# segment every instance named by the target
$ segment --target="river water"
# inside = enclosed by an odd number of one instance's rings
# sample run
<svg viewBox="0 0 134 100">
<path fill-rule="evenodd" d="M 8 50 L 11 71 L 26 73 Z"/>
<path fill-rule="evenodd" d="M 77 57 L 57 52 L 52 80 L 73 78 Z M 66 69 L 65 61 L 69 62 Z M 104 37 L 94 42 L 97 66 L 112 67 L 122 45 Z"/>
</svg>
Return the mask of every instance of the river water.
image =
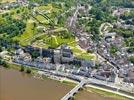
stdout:
<svg viewBox="0 0 134 100">
<path fill-rule="evenodd" d="M 9 69 L 0 68 L 0 100 L 59 100 L 68 92 L 73 88 L 73 86 L 61 83 L 60 82 L 48 79 L 44 80 L 36 79 L 29 75 L 20 72 L 15 70 Z M 76 95 L 75 99 L 78 100 L 116 100 L 118 99 L 108 98 L 110 97 L 105 97 L 93 92 L 82 91 L 77 94 Z"/>
<path fill-rule="evenodd" d="M 60 83 L 60 82 L 48 79 L 41 81 L 43 80 L 36 79 L 28 75 L 15 70 L 7 69 L 2 68 L 1 70 L 0 68 L 0 100 L 59 100 L 69 91 L 73 88 L 72 86 Z"/>
</svg>

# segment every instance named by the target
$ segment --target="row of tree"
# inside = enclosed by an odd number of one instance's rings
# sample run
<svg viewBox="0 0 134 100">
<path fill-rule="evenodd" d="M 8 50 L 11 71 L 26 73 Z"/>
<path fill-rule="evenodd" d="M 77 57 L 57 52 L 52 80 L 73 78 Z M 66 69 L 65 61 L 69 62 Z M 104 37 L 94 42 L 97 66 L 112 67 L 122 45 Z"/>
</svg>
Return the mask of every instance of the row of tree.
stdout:
<svg viewBox="0 0 134 100">
<path fill-rule="evenodd" d="M 30 68 L 26 68 L 22 65 L 20 69 L 21 72 L 27 71 L 25 72 L 29 74 L 32 72 Z"/>
<path fill-rule="evenodd" d="M 0 23 L 0 27 L 1 25 L 0 30 L 0 34 L 6 33 L 9 37 L 13 37 L 23 33 L 25 30 L 26 25 L 24 21 L 22 20 L 20 20 L 12 19 L 11 16 L 8 16 L 6 19 L 5 18 L 3 23 Z"/>
</svg>

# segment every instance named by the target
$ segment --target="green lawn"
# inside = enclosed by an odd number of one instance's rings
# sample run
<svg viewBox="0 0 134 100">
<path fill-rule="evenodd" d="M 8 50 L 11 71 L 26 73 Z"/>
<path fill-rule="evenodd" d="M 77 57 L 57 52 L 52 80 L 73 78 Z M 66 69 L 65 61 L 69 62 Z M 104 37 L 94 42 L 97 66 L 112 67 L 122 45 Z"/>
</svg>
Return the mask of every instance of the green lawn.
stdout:
<svg viewBox="0 0 134 100">
<path fill-rule="evenodd" d="M 119 95 L 114 93 L 108 92 L 101 90 L 93 88 L 86 88 L 86 90 L 92 91 L 92 92 L 100 94 L 104 96 L 108 96 L 116 99 L 123 100 L 132 100 L 134 99 L 130 99 Z"/>
<path fill-rule="evenodd" d="M 37 11 L 42 12 L 42 14 L 46 14 L 50 19 L 50 20 L 54 22 L 56 19 L 55 20 L 56 16 L 58 16 L 62 11 L 63 13 L 63 9 L 61 8 L 57 8 L 56 6 L 52 6 L 54 5 L 50 3 L 50 4 L 45 5 L 43 6 L 35 7 L 34 10 Z M 42 16 L 40 15 L 39 15 L 34 16 L 40 21 L 46 24 L 47 24 L 50 22 Z"/>
<path fill-rule="evenodd" d="M 52 4 L 50 4 L 43 6 L 35 7 L 36 10 L 44 10 L 51 11 L 53 9 Z"/>
<path fill-rule="evenodd" d="M 79 58 L 86 59 L 88 60 L 95 59 L 95 56 L 91 54 L 86 52 L 86 51 L 79 48 L 78 49 L 78 45 L 75 41 L 74 39 L 74 42 L 68 43 L 68 44 L 73 51 L 74 55 Z"/>
<path fill-rule="evenodd" d="M 52 37 L 47 36 L 43 37 L 44 44 L 45 43 L 47 43 L 45 44 L 54 48 L 56 48 L 61 45 L 63 44 L 67 44 L 75 40 L 74 39 L 73 37 L 71 38 L 67 38 L 67 39 L 60 37 L 62 36 L 54 35 L 50 36 Z"/>
<path fill-rule="evenodd" d="M 48 24 L 50 22 L 42 16 L 41 15 L 37 15 L 36 18 L 41 22 L 45 24 Z"/>
<path fill-rule="evenodd" d="M 64 84 L 70 85 L 74 87 L 78 84 L 75 83 L 64 80 L 64 81 L 61 82 Z"/>
<path fill-rule="evenodd" d="M 44 6 L 35 7 L 35 10 L 44 11 L 48 13 L 57 12 L 62 11 L 61 7 L 60 9 L 55 7 L 51 4 L 48 4 Z"/>
<path fill-rule="evenodd" d="M 91 53 L 83 53 L 78 56 L 76 56 L 83 59 L 92 60 L 90 59 L 95 59 L 95 56 L 90 54 Z"/>
</svg>

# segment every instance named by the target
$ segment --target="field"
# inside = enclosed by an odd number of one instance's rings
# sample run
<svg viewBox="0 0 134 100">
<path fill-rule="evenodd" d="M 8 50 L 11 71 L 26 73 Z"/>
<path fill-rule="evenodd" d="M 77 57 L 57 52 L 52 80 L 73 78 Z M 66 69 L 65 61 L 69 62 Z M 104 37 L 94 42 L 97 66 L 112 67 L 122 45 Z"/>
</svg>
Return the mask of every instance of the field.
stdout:
<svg viewBox="0 0 134 100">
<path fill-rule="evenodd" d="M 74 96 L 74 100 L 133 100 L 128 98 L 127 98 L 114 93 L 108 92 L 101 90 L 93 88 L 83 88 L 83 90 L 82 90 Z"/>
<path fill-rule="evenodd" d="M 24 32 L 14 37 L 13 36 L 13 40 L 15 40 L 19 42 L 22 46 L 31 45 L 38 47 L 47 48 L 51 47 L 52 48 L 57 48 L 61 46 L 59 45 L 66 44 L 67 44 L 72 50 L 75 56 L 80 58 L 87 59 L 95 59 L 95 56 L 91 54 L 86 52 L 85 50 L 81 49 L 77 43 L 75 38 L 72 33 L 69 32 L 68 29 L 58 23 L 57 22 L 57 15 L 58 17 L 60 13 L 63 13 L 64 9 L 65 8 L 59 8 L 59 6 L 55 4 L 51 4 L 51 3 L 46 5 L 35 7 L 30 11 L 27 7 L 24 7 L 12 8 L 9 12 L 13 19 L 23 20 L 26 24 L 26 28 L 25 28 Z"/>
<path fill-rule="evenodd" d="M 89 92 L 90 91 L 97 93 L 101 95 L 110 97 L 120 100 L 133 100 L 128 98 L 127 98 L 114 93 L 109 92 L 97 89 L 93 88 L 89 88 L 85 89 Z"/>
<path fill-rule="evenodd" d="M 1 3 L 6 3 L 7 2 L 11 3 L 12 2 L 16 2 L 16 0 L 0 0 Z"/>
<path fill-rule="evenodd" d="M 22 45 L 27 45 L 31 43 L 31 42 L 36 40 L 36 37 L 39 37 L 39 35 L 43 36 L 45 39 L 44 33 L 38 31 L 37 28 L 39 26 L 43 26 L 41 27 L 46 28 L 50 27 L 50 20 L 54 20 L 54 15 L 52 14 L 55 14 L 59 12 L 60 10 L 61 12 L 61 10 L 55 7 L 54 8 L 52 4 L 49 4 L 44 6 L 35 7 L 32 12 L 36 10 L 37 11 L 44 12 L 44 10 L 46 14 L 47 11 L 47 16 L 51 19 L 48 19 L 43 16 L 41 16 L 45 14 L 40 15 L 41 14 L 35 14 L 35 15 L 29 12 L 28 12 L 27 8 L 21 8 L 18 10 L 23 10 L 24 13 L 28 13 L 27 15 L 29 16 L 29 20 L 28 18 L 27 20 L 26 24 L 27 22 L 26 28 L 24 33 L 18 36 L 14 37 L 14 40 L 20 41 L 18 42 Z M 13 17 L 16 18 L 20 15 L 21 15 L 21 14 L 17 15 L 19 14 L 16 14 L 17 9 L 13 9 L 10 11 L 14 13 Z M 63 30 L 59 28 L 61 27 L 57 28 L 56 27 L 55 32 L 60 32 L 58 31 Z M 33 25 L 36 24 L 36 26 Z M 42 25 L 40 24 L 43 23 Z M 22 13 L 22 11 L 20 12 Z M 50 44 L 49 42 L 48 44 Z M 55 28 L 55 25 L 54 26 Z"/>
</svg>

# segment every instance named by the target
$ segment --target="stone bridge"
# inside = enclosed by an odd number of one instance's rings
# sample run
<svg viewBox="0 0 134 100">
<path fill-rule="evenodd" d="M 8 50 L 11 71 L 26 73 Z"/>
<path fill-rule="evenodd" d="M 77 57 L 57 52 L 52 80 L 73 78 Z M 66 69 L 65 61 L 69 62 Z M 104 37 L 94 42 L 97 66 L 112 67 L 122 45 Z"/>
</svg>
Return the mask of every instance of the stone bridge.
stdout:
<svg viewBox="0 0 134 100">
<path fill-rule="evenodd" d="M 84 78 L 80 83 L 69 92 L 60 100 L 69 100 L 70 99 L 82 88 L 87 82 Z"/>
</svg>

